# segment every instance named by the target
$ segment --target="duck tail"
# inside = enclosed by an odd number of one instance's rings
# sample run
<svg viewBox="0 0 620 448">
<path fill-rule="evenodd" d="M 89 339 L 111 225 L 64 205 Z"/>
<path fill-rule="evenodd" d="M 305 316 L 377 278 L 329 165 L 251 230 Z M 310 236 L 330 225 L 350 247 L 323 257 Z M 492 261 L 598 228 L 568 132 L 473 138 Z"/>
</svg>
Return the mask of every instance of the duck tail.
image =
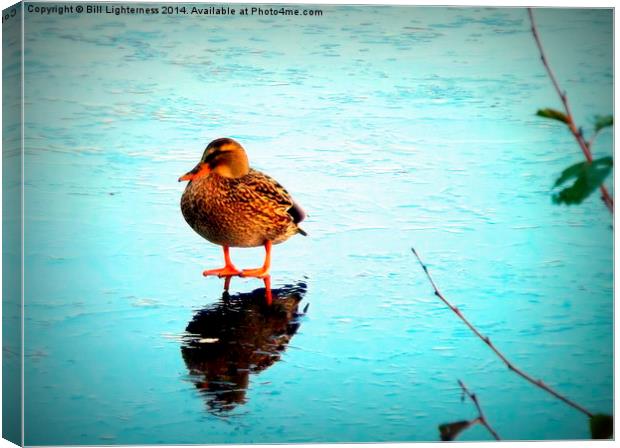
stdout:
<svg viewBox="0 0 620 448">
<path fill-rule="evenodd" d="M 292 205 L 287 211 L 291 217 L 294 223 L 297 227 L 297 233 L 304 235 L 302 236 L 307 236 L 306 232 L 297 225 L 306 218 L 306 214 L 299 204 L 292 200 Z"/>
<path fill-rule="evenodd" d="M 306 214 L 304 210 L 302 209 L 300 205 L 293 200 L 292 203 L 291 207 L 287 210 L 288 214 L 292 217 L 294 224 L 298 224 L 306 218 Z"/>
</svg>

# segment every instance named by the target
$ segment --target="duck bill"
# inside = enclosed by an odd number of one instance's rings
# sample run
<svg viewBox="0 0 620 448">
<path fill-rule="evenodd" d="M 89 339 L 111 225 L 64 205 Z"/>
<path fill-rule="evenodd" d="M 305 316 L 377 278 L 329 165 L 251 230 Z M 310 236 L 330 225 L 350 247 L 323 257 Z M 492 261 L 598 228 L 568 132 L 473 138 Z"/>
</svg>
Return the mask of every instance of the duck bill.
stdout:
<svg viewBox="0 0 620 448">
<path fill-rule="evenodd" d="M 190 171 L 183 175 L 178 179 L 179 182 L 186 181 L 191 181 L 204 176 L 208 175 L 211 171 L 209 165 L 204 163 L 200 163 Z"/>
</svg>

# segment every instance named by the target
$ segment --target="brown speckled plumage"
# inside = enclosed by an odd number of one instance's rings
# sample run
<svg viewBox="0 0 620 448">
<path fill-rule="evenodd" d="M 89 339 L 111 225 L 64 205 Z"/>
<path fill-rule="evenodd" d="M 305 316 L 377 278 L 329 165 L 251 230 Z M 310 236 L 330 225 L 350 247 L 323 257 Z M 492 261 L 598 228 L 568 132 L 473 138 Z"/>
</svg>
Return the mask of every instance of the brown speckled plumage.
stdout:
<svg viewBox="0 0 620 448">
<path fill-rule="evenodd" d="M 196 232 L 209 241 L 218 245 L 234 247 L 254 247 L 263 245 L 268 241 L 277 244 L 298 233 L 306 234 L 297 225 L 304 217 L 303 211 L 293 200 L 287 191 L 275 180 L 257 170 L 251 169 L 243 176 L 235 178 L 225 177 L 213 172 L 206 176 L 190 181 L 181 197 L 181 210 L 186 221 Z"/>
</svg>

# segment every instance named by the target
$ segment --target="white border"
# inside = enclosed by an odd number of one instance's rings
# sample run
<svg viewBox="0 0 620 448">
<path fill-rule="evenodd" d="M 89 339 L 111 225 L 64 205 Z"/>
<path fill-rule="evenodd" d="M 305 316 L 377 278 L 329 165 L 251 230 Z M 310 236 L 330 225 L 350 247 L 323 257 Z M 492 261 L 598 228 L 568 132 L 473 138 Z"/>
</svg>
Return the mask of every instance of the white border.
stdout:
<svg viewBox="0 0 620 448">
<path fill-rule="evenodd" d="M 301 4 L 344 5 L 350 4 L 363 5 L 445 6 L 484 6 L 507 7 L 582 7 L 593 8 L 600 7 L 615 8 L 615 2 L 608 0 L 590 0 L 586 2 L 575 0 L 551 1 L 527 1 L 520 0 L 504 1 L 482 0 L 471 1 L 463 0 L 436 1 L 360 0 L 349 1 L 337 0 L 269 0 L 265 1 L 247 0 L 228 0 L 220 2 L 193 2 L 223 4 L 227 3 L 264 4 L 272 3 Z M 612 441 L 548 441 L 526 442 L 522 441 L 508 442 L 487 442 L 495 446 L 513 445 L 517 444 L 529 447 L 542 444 L 546 447 L 558 448 L 563 447 L 609 447 L 617 445 Z M 324 448 L 341 448 L 360 447 L 367 445 L 379 448 L 420 448 L 435 447 L 437 443 L 416 442 L 410 443 L 387 444 L 383 443 L 361 444 L 316 444 Z M 614 387 L 616 377 L 618 360 L 616 356 L 615 345 L 617 330 L 615 323 L 615 280 L 618 274 L 617 267 L 614 263 Z M 192 446 L 224 446 L 228 448 L 234 448 L 240 446 L 250 446 L 254 448 L 267 448 L 275 445 L 189 445 Z M 178 0 L 141 0 L 145 3 L 193 3 L 188 1 Z M 616 72 L 616 51 L 618 47 L 618 37 L 615 31 L 615 10 L 614 12 L 614 76 Z M 486 442 L 458 442 L 459 446 L 466 448 L 477 447 Z M 23 410 L 24 394 L 23 386 L 24 372 L 22 368 L 22 442 L 23 444 L 24 414 Z M 23 295 L 22 296 L 22 367 L 24 350 L 24 328 Z M 0 9 L 4 9 L 18 2 L 10 0 L 0 0 Z M 614 415 L 616 415 L 616 405 L 619 397 L 618 388 L 614 388 Z M 0 438 L 0 448 L 7 448 L 16 446 Z M 158 448 L 180 448 L 188 445 L 153 445 Z M 24 126 L 25 108 L 22 108 L 22 149 L 24 140 Z M 24 62 L 22 58 L 22 99 L 24 94 Z M 618 254 L 618 249 L 615 244 L 615 224 L 614 226 L 614 261 Z M 22 255 L 22 293 L 24 286 L 25 274 Z M 88 0 L 80 3 L 105 3 L 100 0 Z M 616 109 L 617 99 L 614 81 L 614 112 Z M 24 160 L 22 156 L 22 193 L 24 178 Z M 275 446 L 287 447 L 292 446 L 306 446 L 310 444 L 294 445 L 283 444 Z M 22 194 L 22 224 L 24 209 L 24 198 Z M 614 185 L 617 185 L 616 170 L 614 170 Z M 24 17 L 22 14 L 22 30 L 25 30 Z M 0 405 L 0 430 L 2 419 L 2 410 Z M 0 281 L 2 280 L 1 259 L 0 257 Z M 72 3 L 50 0 L 42 0 L 58 3 Z M 22 232 L 22 254 L 23 256 L 24 240 Z M 131 447 L 140 446 L 148 447 L 152 445 L 131 445 Z M 24 43 L 24 35 L 22 35 L 22 52 Z M 615 133 L 614 135 L 614 159 L 615 157 Z M 124 447 L 124 445 L 108 445 L 116 447 Z M 2 86 L 2 80 L 0 76 L 0 90 Z M 124 3 L 138 3 L 132 1 L 128 1 Z M 0 401 L 3 396 L 0 389 Z M 0 122 L 2 117 L 2 113 L 0 109 Z M 0 157 L 0 174 L 2 161 Z M 0 58 L 2 51 L 0 45 Z M 95 445 L 101 447 L 106 445 Z"/>
</svg>

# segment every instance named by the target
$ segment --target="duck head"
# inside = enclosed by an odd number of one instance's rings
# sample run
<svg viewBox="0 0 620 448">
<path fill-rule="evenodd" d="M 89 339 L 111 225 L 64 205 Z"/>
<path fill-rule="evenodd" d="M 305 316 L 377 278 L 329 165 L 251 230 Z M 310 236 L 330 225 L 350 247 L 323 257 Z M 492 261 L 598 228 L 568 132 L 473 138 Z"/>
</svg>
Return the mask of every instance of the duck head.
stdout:
<svg viewBox="0 0 620 448">
<path fill-rule="evenodd" d="M 247 156 L 244 149 L 239 143 L 232 139 L 228 138 L 220 138 L 213 141 L 207 146 L 199 163 L 190 171 L 179 178 L 179 182 L 184 181 L 191 181 L 208 175 L 212 172 L 216 173 L 221 176 L 231 178 L 237 178 L 246 175 L 249 171 L 249 164 Z"/>
</svg>

